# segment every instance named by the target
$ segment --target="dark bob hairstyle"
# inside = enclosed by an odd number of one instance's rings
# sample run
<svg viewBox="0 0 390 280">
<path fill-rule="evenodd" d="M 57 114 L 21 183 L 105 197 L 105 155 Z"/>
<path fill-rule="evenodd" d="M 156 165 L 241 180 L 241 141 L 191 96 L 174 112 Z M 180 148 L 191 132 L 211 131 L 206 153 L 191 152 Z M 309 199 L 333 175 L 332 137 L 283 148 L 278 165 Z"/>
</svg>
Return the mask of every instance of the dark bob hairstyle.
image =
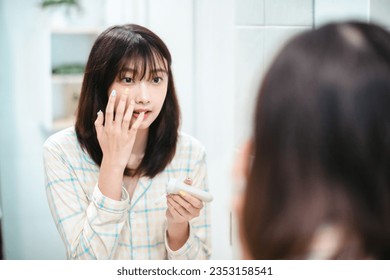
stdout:
<svg viewBox="0 0 390 280">
<path fill-rule="evenodd" d="M 98 142 L 94 125 L 97 113 L 101 109 L 104 114 L 108 99 L 108 89 L 117 76 L 121 74 L 130 61 L 136 65 L 138 78 L 142 79 L 148 74 L 146 69 L 155 70 L 159 62 L 165 66 L 168 74 L 168 85 L 167 94 L 161 112 L 155 121 L 151 124 L 144 158 L 136 170 L 125 169 L 125 175 L 139 175 L 153 177 L 163 170 L 170 162 L 175 154 L 180 122 L 180 113 L 171 70 L 171 56 L 167 47 L 157 35 L 144 27 L 132 24 L 127 25 L 114 26 L 107 29 L 98 37 L 93 46 L 87 62 L 77 113 L 76 126 L 77 137 L 80 144 L 88 153 L 96 164 L 100 166 L 102 159 L 102 151 Z"/>
<path fill-rule="evenodd" d="M 328 257 L 334 259 L 390 259 L 390 34 L 378 25 L 353 22 L 326 25 L 316 30 L 306 32 L 296 37 L 285 46 L 275 60 L 267 73 L 259 90 L 256 110 L 252 151 L 254 158 L 249 172 L 243 212 L 243 239 L 253 259 L 306 259 L 312 252 L 312 242 L 321 227 L 329 225 L 341 230 L 340 241 Z"/>
</svg>

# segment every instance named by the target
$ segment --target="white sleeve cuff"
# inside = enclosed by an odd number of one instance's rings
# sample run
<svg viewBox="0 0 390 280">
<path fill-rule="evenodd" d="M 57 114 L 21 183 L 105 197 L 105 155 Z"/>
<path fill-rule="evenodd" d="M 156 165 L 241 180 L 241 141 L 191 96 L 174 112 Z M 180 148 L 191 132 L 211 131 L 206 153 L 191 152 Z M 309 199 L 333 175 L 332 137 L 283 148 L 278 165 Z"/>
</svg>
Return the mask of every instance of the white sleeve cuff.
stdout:
<svg viewBox="0 0 390 280">
<path fill-rule="evenodd" d="M 129 195 L 125 188 L 122 187 L 122 191 L 121 200 L 119 201 L 115 200 L 103 195 L 100 190 L 97 184 L 96 185 L 93 194 L 92 199 L 97 208 L 113 213 L 122 213 L 128 210 L 129 204 Z"/>
<path fill-rule="evenodd" d="M 189 236 L 187 240 L 184 245 L 180 248 L 178 250 L 174 251 L 169 247 L 168 240 L 167 231 L 167 227 L 166 225 L 165 232 L 164 240 L 165 242 L 165 246 L 167 250 L 168 254 L 168 259 L 182 259 L 184 256 L 184 259 L 189 259 L 188 254 L 189 253 L 194 242 L 194 235 L 191 223 L 189 223 Z"/>
</svg>

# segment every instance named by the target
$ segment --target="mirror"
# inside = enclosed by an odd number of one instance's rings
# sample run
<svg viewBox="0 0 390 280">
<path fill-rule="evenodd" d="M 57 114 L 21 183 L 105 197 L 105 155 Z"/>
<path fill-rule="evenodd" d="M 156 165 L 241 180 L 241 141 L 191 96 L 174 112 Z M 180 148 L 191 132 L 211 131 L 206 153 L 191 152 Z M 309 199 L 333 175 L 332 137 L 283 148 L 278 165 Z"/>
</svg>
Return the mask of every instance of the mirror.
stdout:
<svg viewBox="0 0 390 280">
<path fill-rule="evenodd" d="M 212 238 L 214 259 L 225 259 L 240 258 L 231 206 L 233 185 L 231 172 L 236 152 L 241 149 L 242 143 L 251 135 L 253 106 L 259 84 L 273 58 L 286 41 L 300 32 L 314 28 L 332 20 L 354 19 L 379 22 L 390 29 L 390 2 L 381 0 L 222 0 L 170 1 L 148 0 L 101 0 L 99 5 L 90 0 L 79 0 L 86 12 L 85 16 L 79 15 L 80 22 L 75 18 L 62 28 L 55 29 L 55 32 L 67 32 L 65 37 L 73 37 L 81 31 L 89 44 L 97 29 L 102 30 L 112 24 L 132 22 L 144 25 L 157 33 L 167 44 L 173 56 L 173 69 L 182 112 L 183 130 L 199 139 L 206 148 L 210 189 L 214 196 L 212 204 Z M 3 239 L 6 259 L 65 259 L 64 246 L 51 217 L 46 199 L 42 163 L 42 145 L 48 134 L 42 130 L 54 115 L 60 112 L 58 103 L 51 103 L 51 36 L 53 30 L 50 26 L 53 14 L 40 9 L 31 1 L 23 5 L 13 0 L 2 0 L 0 4 L 0 55 L 2 60 L 0 91 L 2 95 L 0 127 L 6 131 L 0 138 L 0 175 Z"/>
</svg>

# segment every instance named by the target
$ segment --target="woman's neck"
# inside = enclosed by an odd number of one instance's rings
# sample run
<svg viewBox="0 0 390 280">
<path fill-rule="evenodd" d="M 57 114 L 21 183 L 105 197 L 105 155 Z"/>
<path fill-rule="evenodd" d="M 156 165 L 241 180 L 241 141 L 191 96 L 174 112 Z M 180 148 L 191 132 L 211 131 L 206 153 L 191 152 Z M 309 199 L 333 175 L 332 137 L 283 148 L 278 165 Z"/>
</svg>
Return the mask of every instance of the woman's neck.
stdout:
<svg viewBox="0 0 390 280">
<path fill-rule="evenodd" d="M 146 144 L 148 140 L 149 129 L 141 129 L 137 131 L 137 135 L 135 138 L 133 149 L 126 167 L 133 170 L 137 169 L 145 155 Z"/>
<path fill-rule="evenodd" d="M 148 129 L 141 129 L 137 131 L 136 137 L 133 148 L 132 152 L 132 156 L 133 154 L 137 156 L 143 156 L 145 152 L 147 142 L 148 138 Z"/>
<path fill-rule="evenodd" d="M 144 156 L 148 137 L 148 129 L 144 129 L 142 130 L 138 130 L 132 151 L 127 165 L 127 168 L 135 170 L 136 169 L 137 169 L 142 160 Z"/>
</svg>

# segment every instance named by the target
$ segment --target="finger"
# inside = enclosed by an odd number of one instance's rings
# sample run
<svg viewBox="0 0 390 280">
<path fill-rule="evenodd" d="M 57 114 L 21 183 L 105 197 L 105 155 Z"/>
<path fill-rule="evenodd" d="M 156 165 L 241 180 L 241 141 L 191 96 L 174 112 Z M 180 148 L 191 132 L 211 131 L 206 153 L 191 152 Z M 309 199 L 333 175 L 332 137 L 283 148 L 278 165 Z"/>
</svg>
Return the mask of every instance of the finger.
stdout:
<svg viewBox="0 0 390 280">
<path fill-rule="evenodd" d="M 187 203 L 191 204 L 191 206 L 198 209 L 202 209 L 203 207 L 203 202 L 199 199 L 191 195 L 186 192 L 182 191 L 180 191 L 179 194 L 180 195 L 179 197 L 183 198 Z"/>
<path fill-rule="evenodd" d="M 97 114 L 97 118 L 94 123 L 97 134 L 98 135 L 100 135 L 103 129 L 104 117 L 104 116 L 101 110 L 99 110 Z"/>
<path fill-rule="evenodd" d="M 124 131 L 128 131 L 130 127 L 130 124 L 132 117 L 133 114 L 135 103 L 133 99 L 130 101 L 130 105 L 129 105 L 123 118 L 122 126 L 122 130 Z"/>
<path fill-rule="evenodd" d="M 194 201 L 193 203 L 196 204 L 196 207 L 189 202 L 185 199 L 184 199 L 179 195 L 172 195 L 172 199 L 182 207 L 188 212 L 192 215 L 197 215 L 202 207 L 203 206 L 202 202 L 197 199 L 192 197 Z M 188 194 L 186 198 L 188 198 L 190 197 Z"/>
<path fill-rule="evenodd" d="M 108 103 L 106 107 L 105 117 L 106 121 L 105 123 L 107 126 L 111 126 L 114 118 L 114 111 L 116 96 L 116 91 L 115 89 L 111 92 Z"/>
<path fill-rule="evenodd" d="M 175 220 L 180 222 L 182 221 L 186 221 L 187 219 L 180 214 L 175 208 L 173 205 L 168 202 L 168 210 L 171 215 Z"/>
<path fill-rule="evenodd" d="M 179 223 L 186 221 L 186 219 L 179 214 L 174 208 L 170 206 L 169 208 L 168 206 L 167 213 L 167 218 L 171 218 L 172 219 L 176 222 L 180 222 Z"/>
<path fill-rule="evenodd" d="M 184 198 L 196 208 L 201 209 L 203 206 L 203 202 L 200 200 L 190 195 L 183 191 L 179 191 L 181 192 L 179 194 Z M 184 183 L 188 185 L 192 185 L 193 183 L 193 182 L 192 178 L 188 177 L 184 180 Z"/>
<path fill-rule="evenodd" d="M 193 182 L 191 178 L 189 177 L 185 179 L 184 182 L 184 183 L 188 185 L 192 185 L 192 181 Z"/>
<path fill-rule="evenodd" d="M 168 207 L 166 211 L 166 217 L 169 218 L 173 218 L 173 216 L 170 210 L 170 207 Z"/>
<path fill-rule="evenodd" d="M 115 111 L 115 124 L 116 124 L 121 127 L 122 126 L 122 122 L 126 106 L 128 95 L 126 90 L 125 92 L 121 94 L 120 100 Z"/>
<path fill-rule="evenodd" d="M 172 195 L 171 198 L 179 205 L 185 209 L 190 213 L 192 212 L 194 207 L 188 202 L 179 195 Z"/>
<path fill-rule="evenodd" d="M 138 132 L 137 131 L 142 122 L 144 118 L 144 114 L 146 113 L 143 112 L 141 113 L 140 113 L 137 119 L 133 125 L 131 126 L 130 130 L 134 132 Z"/>
<path fill-rule="evenodd" d="M 167 201 L 179 214 L 187 219 L 190 215 L 190 212 L 188 211 L 174 200 L 173 200 L 172 196 L 169 196 Z"/>
</svg>

